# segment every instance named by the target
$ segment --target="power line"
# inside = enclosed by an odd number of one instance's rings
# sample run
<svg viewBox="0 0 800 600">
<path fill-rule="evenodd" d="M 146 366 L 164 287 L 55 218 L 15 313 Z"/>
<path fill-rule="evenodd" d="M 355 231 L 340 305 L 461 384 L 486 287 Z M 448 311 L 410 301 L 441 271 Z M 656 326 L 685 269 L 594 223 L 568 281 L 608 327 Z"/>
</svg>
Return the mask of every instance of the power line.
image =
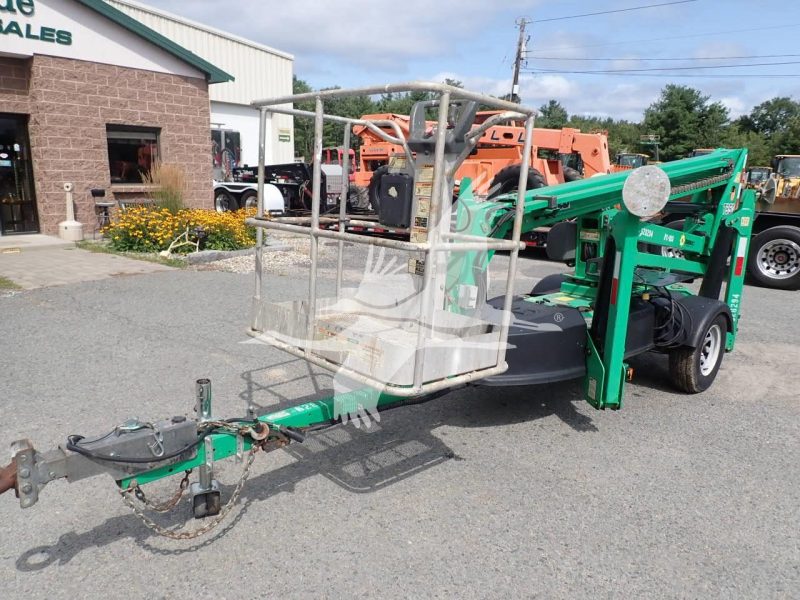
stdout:
<svg viewBox="0 0 800 600">
<path fill-rule="evenodd" d="M 736 68 L 758 66 L 766 66 L 789 65 L 800 64 L 800 61 L 782 61 L 780 62 L 754 63 L 747 63 L 732 65 L 708 65 L 677 67 L 658 67 L 631 69 L 616 69 L 561 71 L 563 72 L 586 73 L 596 73 L 600 74 L 617 73 L 649 72 L 656 71 L 676 71 L 689 70 L 712 69 L 719 69 Z M 545 68 L 544 72 L 549 71 Z"/>
<path fill-rule="evenodd" d="M 800 27 L 800 23 L 764 27 L 712 32 L 655 38 L 632 40 L 577 46 L 566 46 L 550 48 L 553 51 L 565 51 L 630 44 L 655 42 L 660 41 L 667 41 L 681 39 L 687 39 L 711 36 L 716 35 L 725 35 L 735 33 L 748 33 L 756 31 L 760 31 Z M 534 55 L 528 58 L 536 58 Z"/>
<path fill-rule="evenodd" d="M 695 2 L 698 0 L 676 0 L 674 1 L 661 3 L 634 7 L 589 13 L 543 19 L 536 19 L 531 22 L 535 23 L 539 23 L 556 21 L 602 15 L 615 13 L 619 13 L 673 5 Z"/>
<path fill-rule="evenodd" d="M 600 74 L 612 76 L 633 77 L 683 78 L 710 78 L 729 79 L 772 78 L 776 79 L 787 78 L 800 78 L 800 74 L 792 74 L 788 73 L 778 74 L 748 73 L 724 74 L 693 74 L 677 73 L 673 74 L 667 73 L 634 73 L 626 71 L 618 72 L 590 71 L 536 70 L 530 70 L 525 72 L 535 75 L 573 74 L 584 75 Z"/>
<path fill-rule="evenodd" d="M 628 58 L 618 57 L 596 58 L 579 58 L 559 57 L 537 56 L 528 56 L 529 59 L 542 60 L 565 61 L 669 61 L 694 61 L 717 60 L 738 60 L 749 59 L 772 58 L 800 57 L 800 54 L 773 54 L 769 55 L 754 55 L 732 56 L 700 57 L 651 58 L 649 57 Z"/>
</svg>

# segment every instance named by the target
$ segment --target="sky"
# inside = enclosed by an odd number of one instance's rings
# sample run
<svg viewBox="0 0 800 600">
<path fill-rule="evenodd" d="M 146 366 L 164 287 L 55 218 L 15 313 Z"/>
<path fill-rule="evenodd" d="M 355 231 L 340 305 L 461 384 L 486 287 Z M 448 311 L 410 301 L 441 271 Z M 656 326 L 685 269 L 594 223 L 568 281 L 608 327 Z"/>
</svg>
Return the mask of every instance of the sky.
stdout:
<svg viewBox="0 0 800 600">
<path fill-rule="evenodd" d="M 666 83 L 689 85 L 727 106 L 732 118 L 748 113 L 756 105 L 775 96 L 791 96 L 800 101 L 800 0 L 690 0 L 659 7 L 578 18 L 561 17 L 664 3 L 671 0 L 494 0 L 406 0 L 402 3 L 373 0 L 233 0 L 224 11 L 219 0 L 143 0 L 153 6 L 295 55 L 294 74 L 314 87 L 374 85 L 414 80 L 442 81 L 447 77 L 462 81 L 467 89 L 498 95 L 509 93 L 518 34 L 515 23 L 520 17 L 528 20 L 527 62 L 520 81 L 522 103 L 537 107 L 551 99 L 559 100 L 569 113 L 641 121 L 644 109 L 655 100 Z M 617 73 L 578 73 L 574 71 L 608 71 L 668 68 L 679 70 Z M 727 67 L 739 64 L 759 64 L 751 67 Z M 799 64 L 759 65 L 778 62 Z"/>
</svg>

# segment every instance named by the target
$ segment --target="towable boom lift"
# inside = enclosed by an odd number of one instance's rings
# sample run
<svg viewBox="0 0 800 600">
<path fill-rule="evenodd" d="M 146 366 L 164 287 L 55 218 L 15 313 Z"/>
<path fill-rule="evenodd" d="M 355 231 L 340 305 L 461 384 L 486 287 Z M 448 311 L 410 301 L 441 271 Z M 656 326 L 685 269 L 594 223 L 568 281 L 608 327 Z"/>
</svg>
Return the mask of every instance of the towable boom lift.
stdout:
<svg viewBox="0 0 800 600">
<path fill-rule="evenodd" d="M 694 158 L 529 191 L 525 190 L 534 110 L 442 84 L 416 82 L 371 88 L 317 92 L 253 103 L 261 112 L 259 187 L 263 191 L 265 134 L 272 112 L 294 112 L 286 103 L 315 100 L 314 204 L 310 218 L 265 218 L 261 201 L 258 216 L 248 221 L 258 232 L 252 336 L 333 372 L 349 384 L 326 398 L 266 414 L 219 420 L 212 415 L 210 381 L 197 381 L 196 420 L 180 416 L 157 422 L 128 421 L 92 441 L 76 435 L 54 450 L 39 453 L 26 439 L 12 444 L 13 462 L 0 473 L 0 493 L 13 487 L 23 508 L 32 507 L 45 484 L 61 477 L 73 481 L 100 474 L 113 476 L 125 500 L 151 529 L 170 538 L 187 538 L 207 532 L 224 517 L 238 496 L 257 450 L 273 450 L 370 408 L 379 410 L 423 400 L 466 385 L 523 385 L 582 378 L 585 399 L 597 409 L 620 409 L 630 356 L 650 351 L 668 353 L 671 376 L 677 388 L 691 394 L 711 386 L 725 352 L 733 350 L 738 327 L 747 246 L 751 233 L 756 193 L 740 185 L 747 150 L 720 150 Z M 333 228 L 321 226 L 319 195 L 324 101 L 339 96 L 425 90 L 436 96 L 422 107 L 438 114 L 436 128 L 413 122 L 407 139 L 402 140 L 414 174 L 389 181 L 389 186 L 412 186 L 413 194 L 395 195 L 410 198 L 411 234 L 409 242 L 349 234 L 345 189 Z M 452 203 L 453 175 L 486 128 L 506 120 L 525 121 L 526 135 L 518 193 L 487 200 L 472 193 L 462 180 L 459 201 Z M 309 236 L 311 261 L 306 300 L 270 303 L 263 297 L 261 243 L 264 231 L 286 231 Z M 514 286 L 521 233 L 550 225 L 549 254 L 574 264 L 573 273 L 545 278 L 529 294 L 515 295 Z M 163 511 L 176 505 L 195 467 L 200 475 L 190 490 L 195 518 L 216 516 L 191 534 L 163 529 L 143 513 L 143 507 Z M 388 254 L 405 257 L 391 275 L 379 270 L 352 287 L 342 265 L 345 247 L 366 248 L 374 266 Z M 235 456 L 246 462 L 241 480 L 223 508 L 213 472 L 213 462 Z M 186 472 L 174 499 L 158 507 L 148 502 L 141 485 Z M 497 251 L 509 252 L 502 294 L 490 300 L 487 269 Z M 333 240 L 338 246 L 337 270 L 329 283 L 318 266 L 321 239 Z M 682 232 L 652 223 L 647 218 L 678 208 L 686 217 Z M 473 125 L 476 111 L 484 106 L 505 111 L 482 125 Z M 682 250 L 678 257 L 661 256 L 663 246 Z M 695 279 L 703 280 L 696 294 L 684 284 Z M 346 146 L 353 121 L 344 119 Z M 379 129 L 390 143 L 394 137 Z"/>
</svg>

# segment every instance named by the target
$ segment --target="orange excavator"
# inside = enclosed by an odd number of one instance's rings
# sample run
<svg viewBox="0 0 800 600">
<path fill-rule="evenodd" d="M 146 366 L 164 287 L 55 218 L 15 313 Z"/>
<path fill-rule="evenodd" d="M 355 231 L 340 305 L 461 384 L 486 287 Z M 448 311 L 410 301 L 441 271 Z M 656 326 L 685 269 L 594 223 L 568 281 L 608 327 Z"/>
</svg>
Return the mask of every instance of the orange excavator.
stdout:
<svg viewBox="0 0 800 600">
<path fill-rule="evenodd" d="M 528 180 L 528 189 L 563 183 L 595 175 L 610 173 L 612 169 L 608 149 L 607 135 L 600 133 L 583 133 L 575 128 L 551 129 L 534 128 Z M 524 129 L 519 123 L 491 126 L 480 138 L 475 150 L 462 164 L 456 172 L 456 185 L 462 178 L 471 178 L 474 194 L 491 197 L 514 190 L 517 185 L 524 143 Z M 359 163 L 354 180 L 355 185 L 369 188 L 369 198 L 377 200 L 379 179 L 393 168 L 404 168 L 404 151 L 402 146 L 385 142 L 365 125 L 355 125 L 352 132 L 360 138 Z M 364 115 L 361 119 L 370 121 L 387 120 L 397 124 L 404 137 L 408 137 L 410 116 L 390 113 Z M 498 113 L 494 111 L 482 111 L 478 112 L 473 126 L 477 127 Z"/>
</svg>

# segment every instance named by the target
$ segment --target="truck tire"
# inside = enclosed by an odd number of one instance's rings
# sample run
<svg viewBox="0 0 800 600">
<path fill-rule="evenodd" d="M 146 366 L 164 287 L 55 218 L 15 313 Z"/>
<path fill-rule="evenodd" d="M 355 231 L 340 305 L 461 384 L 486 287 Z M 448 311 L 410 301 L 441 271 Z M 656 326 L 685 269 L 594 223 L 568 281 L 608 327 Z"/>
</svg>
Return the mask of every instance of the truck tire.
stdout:
<svg viewBox="0 0 800 600">
<path fill-rule="evenodd" d="M 374 171 L 368 187 L 368 199 L 373 211 L 379 214 L 380 204 L 380 181 L 383 176 L 389 172 L 389 165 L 383 165 Z"/>
<path fill-rule="evenodd" d="M 223 189 L 219 189 L 214 191 L 214 207 L 217 212 L 221 213 L 236 210 L 238 206 L 233 196 L 227 191 Z"/>
<path fill-rule="evenodd" d="M 256 191 L 250 190 L 243 193 L 240 199 L 241 208 L 257 208 L 258 204 L 258 195 Z"/>
<path fill-rule="evenodd" d="M 706 327 L 705 331 L 696 347 L 681 346 L 669 352 L 669 372 L 672 379 L 677 388 L 684 392 L 692 394 L 704 391 L 711 386 L 719 370 L 725 351 L 725 344 L 728 320 L 724 314 L 718 314 Z"/>
<path fill-rule="evenodd" d="M 517 164 L 508 166 L 500 170 L 494 177 L 491 182 L 488 197 L 490 199 L 500 195 L 512 192 L 518 189 L 521 165 Z M 543 176 L 537 169 L 530 168 L 528 172 L 527 183 L 527 189 L 535 189 L 543 187 L 547 184 Z"/>
<path fill-rule="evenodd" d="M 364 211 L 368 210 L 370 205 L 369 198 L 369 193 L 367 187 L 350 184 L 348 191 L 348 203 L 350 208 Z"/>
<path fill-rule="evenodd" d="M 563 167 L 563 173 L 565 182 L 570 182 L 584 179 L 583 176 L 578 170 L 568 167 Z"/>
<path fill-rule="evenodd" d="M 795 290 L 800 289 L 800 228 L 792 226 L 782 226 L 772 227 L 761 232 L 752 239 L 748 260 L 748 272 L 754 282 L 765 287 L 788 290 Z"/>
</svg>

